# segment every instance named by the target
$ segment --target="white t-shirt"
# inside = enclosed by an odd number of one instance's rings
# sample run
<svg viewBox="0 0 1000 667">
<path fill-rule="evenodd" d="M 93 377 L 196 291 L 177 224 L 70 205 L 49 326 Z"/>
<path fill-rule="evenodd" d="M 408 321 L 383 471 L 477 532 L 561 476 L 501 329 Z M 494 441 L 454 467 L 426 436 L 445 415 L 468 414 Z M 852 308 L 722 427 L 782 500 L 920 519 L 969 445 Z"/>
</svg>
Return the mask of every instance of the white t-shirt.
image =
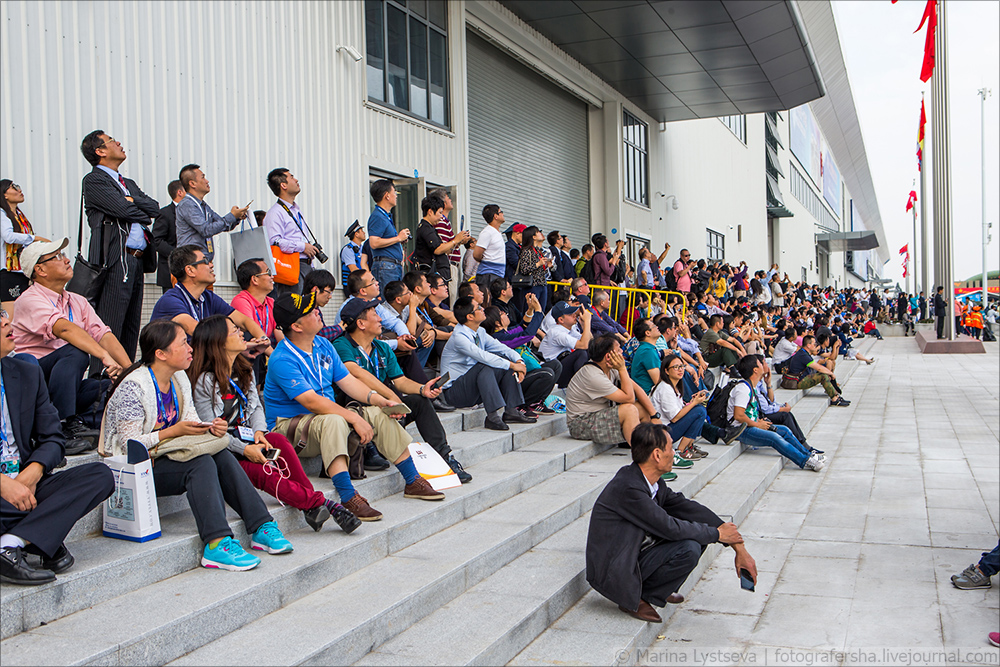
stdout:
<svg viewBox="0 0 1000 667">
<path fill-rule="evenodd" d="M 684 406 L 683 397 L 677 394 L 669 383 L 665 382 L 659 382 L 654 388 L 652 393 L 650 399 L 654 407 L 660 414 L 661 418 L 664 422 L 672 420 Z"/>
<path fill-rule="evenodd" d="M 484 254 L 481 262 L 486 262 L 496 264 L 505 265 L 506 260 L 505 243 L 503 236 L 500 232 L 490 225 L 487 225 L 481 232 L 476 245 L 484 249 Z"/>
<path fill-rule="evenodd" d="M 551 360 L 555 359 L 563 352 L 573 350 L 581 337 L 580 333 L 569 329 L 556 323 L 549 331 L 539 346 L 539 353 L 547 360 Z"/>
<path fill-rule="evenodd" d="M 754 410 L 748 408 L 751 397 L 751 391 L 747 382 L 740 382 L 731 391 L 727 407 L 727 416 L 729 423 L 734 424 L 734 407 L 740 407 L 747 411 L 747 416 L 752 420 L 758 420 L 759 414 L 753 414 Z"/>
</svg>

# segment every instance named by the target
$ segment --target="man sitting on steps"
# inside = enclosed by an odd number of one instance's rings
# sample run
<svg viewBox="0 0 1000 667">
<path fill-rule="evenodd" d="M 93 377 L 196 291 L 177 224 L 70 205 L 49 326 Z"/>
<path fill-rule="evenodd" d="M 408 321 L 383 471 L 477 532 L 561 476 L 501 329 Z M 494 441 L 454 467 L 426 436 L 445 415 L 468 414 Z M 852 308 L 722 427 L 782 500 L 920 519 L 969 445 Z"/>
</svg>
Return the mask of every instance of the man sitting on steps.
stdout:
<svg viewBox="0 0 1000 667">
<path fill-rule="evenodd" d="M 596 591 L 619 605 L 619 609 L 643 621 L 658 623 L 663 621 L 653 606 L 682 603 L 684 598 L 677 591 L 694 569 L 708 544 L 719 542 L 735 549 L 735 571 L 747 570 L 755 583 L 757 576 L 756 567 L 735 524 L 725 522 L 708 508 L 669 489 L 661 478 L 674 464 L 671 438 L 666 427 L 645 423 L 636 427 L 632 435 L 632 464 L 621 468 L 597 499 L 591 515 L 586 551 L 586 578 Z"/>
</svg>

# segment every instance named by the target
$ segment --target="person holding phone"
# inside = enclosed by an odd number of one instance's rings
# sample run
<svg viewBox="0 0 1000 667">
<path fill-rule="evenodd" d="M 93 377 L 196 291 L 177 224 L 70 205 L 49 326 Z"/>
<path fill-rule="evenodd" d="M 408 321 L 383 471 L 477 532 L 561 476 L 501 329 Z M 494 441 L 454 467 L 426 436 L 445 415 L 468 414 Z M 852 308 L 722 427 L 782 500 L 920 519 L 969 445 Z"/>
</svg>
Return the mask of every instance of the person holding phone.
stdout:
<svg viewBox="0 0 1000 667">
<path fill-rule="evenodd" d="M 195 407 L 201 419 L 212 423 L 217 416 L 227 421 L 230 449 L 254 486 L 268 493 L 283 503 L 302 510 L 306 523 L 317 532 L 330 516 L 347 533 L 352 533 L 361 523 L 350 511 L 313 488 L 292 445 L 284 435 L 268 432 L 264 410 L 254 380 L 252 363 L 241 353 L 248 347 L 241 331 L 231 319 L 221 315 L 216 315 L 199 322 L 192 337 L 193 361 L 187 372 L 192 385 Z M 276 457 L 281 463 L 269 464 Z"/>
<path fill-rule="evenodd" d="M 205 545 L 201 561 L 202 567 L 241 571 L 259 566 L 260 558 L 246 552 L 234 537 L 226 516 L 226 504 L 232 507 L 243 520 L 253 548 L 274 554 L 292 552 L 293 546 L 284 537 L 260 496 L 229 449 L 224 448 L 214 454 L 205 453 L 184 461 L 173 460 L 160 449 L 164 444 L 185 436 L 213 436 L 220 439 L 227 435 L 228 424 L 224 419 L 214 418 L 209 426 L 199 416 L 192 397 L 191 386 L 186 373 L 192 361 L 192 351 L 183 328 L 173 321 L 155 320 L 145 326 L 139 335 L 140 359 L 126 370 L 108 401 L 102 426 L 99 449 L 102 455 L 124 456 L 130 440 L 145 446 L 153 460 L 153 476 L 157 497 L 186 494 L 196 521 L 199 534 Z"/>
<path fill-rule="evenodd" d="M 211 189 L 206 175 L 198 164 L 188 164 L 181 168 L 178 178 L 187 195 L 175 206 L 176 246 L 194 245 L 202 249 L 209 260 L 213 259 L 215 250 L 213 240 L 214 235 L 234 229 L 246 216 L 252 200 L 244 207 L 233 206 L 227 215 L 221 216 L 212 209 L 204 199 Z"/>
</svg>

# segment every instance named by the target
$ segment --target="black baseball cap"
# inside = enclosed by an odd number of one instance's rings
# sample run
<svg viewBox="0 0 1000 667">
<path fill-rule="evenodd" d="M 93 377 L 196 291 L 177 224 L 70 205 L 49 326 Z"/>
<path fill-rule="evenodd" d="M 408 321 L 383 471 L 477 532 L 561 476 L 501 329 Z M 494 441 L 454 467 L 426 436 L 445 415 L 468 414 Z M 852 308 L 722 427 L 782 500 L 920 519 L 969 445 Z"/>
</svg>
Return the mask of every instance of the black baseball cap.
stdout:
<svg viewBox="0 0 1000 667">
<path fill-rule="evenodd" d="M 359 319 L 364 312 L 369 309 L 374 308 L 379 304 L 379 300 L 365 300 L 356 298 L 352 298 L 345 303 L 341 311 L 341 318 L 344 323 L 349 325 Z"/>
<path fill-rule="evenodd" d="M 298 320 L 312 312 L 316 307 L 316 292 L 312 290 L 309 294 L 303 295 L 292 293 L 287 293 L 278 297 L 274 304 L 274 316 L 276 324 L 283 329 L 289 327 Z"/>
</svg>

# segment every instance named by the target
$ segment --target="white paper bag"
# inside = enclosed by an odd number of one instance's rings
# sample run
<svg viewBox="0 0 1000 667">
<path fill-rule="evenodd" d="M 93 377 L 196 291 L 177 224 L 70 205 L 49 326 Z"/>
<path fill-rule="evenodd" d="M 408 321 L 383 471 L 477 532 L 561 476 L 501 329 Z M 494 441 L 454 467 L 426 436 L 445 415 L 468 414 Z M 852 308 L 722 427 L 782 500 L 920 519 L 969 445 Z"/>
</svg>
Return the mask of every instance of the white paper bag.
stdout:
<svg viewBox="0 0 1000 667">
<path fill-rule="evenodd" d="M 161 535 L 160 523 L 152 470 L 152 460 L 148 459 L 133 465 L 127 463 L 127 456 L 115 456 L 104 459 L 114 474 L 116 485 L 115 491 L 103 504 L 103 536 L 139 542 L 143 542 L 157 538 Z"/>
<path fill-rule="evenodd" d="M 268 241 L 265 228 L 248 225 L 245 219 L 239 229 L 229 233 L 233 254 L 233 266 L 238 267 L 244 260 L 256 258 L 262 259 L 273 275 L 275 271 L 274 260 Z"/>
<path fill-rule="evenodd" d="M 461 481 L 450 467 L 428 443 L 412 442 L 408 446 L 411 457 L 420 476 L 427 480 L 435 491 L 439 491 L 450 488 L 461 487 Z"/>
</svg>

